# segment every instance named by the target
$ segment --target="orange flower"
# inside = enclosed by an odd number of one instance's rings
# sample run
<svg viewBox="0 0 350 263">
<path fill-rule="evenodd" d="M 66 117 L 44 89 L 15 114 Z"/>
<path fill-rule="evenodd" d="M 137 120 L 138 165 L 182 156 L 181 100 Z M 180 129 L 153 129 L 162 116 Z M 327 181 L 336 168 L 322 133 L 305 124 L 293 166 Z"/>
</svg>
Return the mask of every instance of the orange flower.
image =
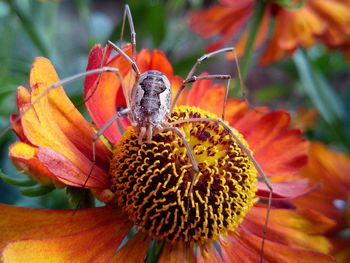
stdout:
<svg viewBox="0 0 350 263">
<path fill-rule="evenodd" d="M 300 198 L 295 202 L 298 206 L 317 211 L 338 223 L 336 225 L 328 234 L 335 248 L 332 251 L 332 255 L 336 256 L 337 260 L 345 263 L 350 261 L 350 237 L 348 232 L 350 225 L 350 158 L 344 154 L 330 150 L 320 143 L 312 143 L 310 149 L 309 161 L 307 165 L 303 170 L 302 175 L 308 178 L 312 182 L 317 183 L 321 183 L 320 189 Z"/>
<path fill-rule="evenodd" d="M 38 179 L 45 178 L 55 184 L 88 188 L 107 205 L 103 207 L 82 209 L 73 214 L 72 210 L 31 209 L 0 205 L 0 249 L 2 262 L 46 262 L 49 258 L 56 262 L 141 262 L 145 257 L 153 238 L 165 244 L 158 258 L 158 262 L 216 262 L 221 260 L 229 262 L 258 262 L 261 256 L 260 252 L 267 208 L 266 202 L 268 191 L 264 183 L 257 181 L 257 173 L 249 158 L 242 154 L 241 149 L 222 127 L 214 123 L 195 123 L 179 125 L 187 137 L 201 171 L 190 192 L 189 187 L 194 176 L 182 142 L 170 132 L 155 134 L 151 143 L 138 144 L 134 129 L 130 127 L 121 135 L 118 126 L 110 126 L 96 145 L 96 163 L 91 174 L 92 161 L 91 140 L 95 130 L 74 107 L 64 93 L 63 87 L 52 90 L 23 115 L 20 125 L 13 123 L 13 127 L 20 139 L 10 147 L 10 157 L 16 165 Z M 266 108 L 251 111 L 246 103 L 238 100 L 228 100 L 226 113 L 228 124 L 235 128 L 234 133 L 244 141 L 273 183 L 274 190 L 263 254 L 265 261 L 291 262 L 302 261 L 332 262 L 332 258 L 324 254 L 332 248 L 322 234 L 334 225 L 332 220 L 308 209 L 293 208 L 288 200 L 308 192 L 310 187 L 306 180 L 297 177 L 299 171 L 306 162 L 308 142 L 300 137 L 300 131 L 289 129 L 290 115 L 283 111 L 268 112 Z M 88 110 L 96 126 L 100 127 L 121 107 L 125 107 L 125 100 L 121 97 L 119 81 L 114 74 L 105 72 L 100 75 L 87 78 L 85 84 L 85 93 Z M 191 116 L 214 116 L 220 113 L 223 103 L 224 87 L 206 80 L 196 82 L 190 92 L 181 99 L 184 105 L 175 108 L 170 121 Z M 59 80 L 51 62 L 44 58 L 37 58 L 34 62 L 30 76 L 31 91 L 18 88 L 18 110 L 22 112 L 49 86 Z M 160 51 L 143 50 L 136 56 L 141 72 L 152 69 L 162 71 L 169 79 L 175 90 L 182 79 L 174 75 L 171 65 Z M 94 47 L 89 57 L 88 70 L 105 65 L 118 67 L 128 81 L 130 68 L 119 55 L 111 56 L 109 46 L 105 55 L 100 45 Z M 135 224 L 138 230 L 125 245 L 120 245 Z M 126 128 L 128 121 L 122 119 L 122 123 Z"/>
<path fill-rule="evenodd" d="M 314 108 L 309 109 L 302 107 L 300 107 L 295 114 L 295 115 L 292 120 L 292 126 L 301 130 L 304 131 L 308 130 L 314 127 L 319 115 L 318 111 Z"/>
<path fill-rule="evenodd" d="M 254 46 L 257 49 L 268 39 L 267 45 L 260 59 L 260 64 L 267 64 L 277 61 L 287 54 L 290 55 L 300 46 L 308 48 L 320 40 L 330 46 L 338 46 L 348 41 L 350 29 L 350 4 L 348 1 L 332 0 L 306 0 L 301 7 L 293 8 L 293 1 L 286 6 L 280 5 L 275 1 L 269 1 L 263 15 L 256 40 Z M 231 42 L 232 37 L 236 40 L 235 46 L 238 54 L 241 56 L 246 45 L 248 34 L 247 30 L 240 35 L 241 29 L 245 27 L 252 16 L 254 4 L 254 0 L 244 0 L 239 2 L 231 0 L 221 0 L 220 5 L 212 7 L 208 9 L 197 11 L 192 14 L 190 20 L 190 27 L 196 32 L 205 37 L 219 36 L 217 41 L 208 46 L 208 50 L 216 49 L 227 43 Z M 269 26 L 274 23 L 271 37 L 269 37 Z M 300 1 L 294 1 L 296 5 Z M 227 55 L 232 59 L 232 55 Z"/>
</svg>

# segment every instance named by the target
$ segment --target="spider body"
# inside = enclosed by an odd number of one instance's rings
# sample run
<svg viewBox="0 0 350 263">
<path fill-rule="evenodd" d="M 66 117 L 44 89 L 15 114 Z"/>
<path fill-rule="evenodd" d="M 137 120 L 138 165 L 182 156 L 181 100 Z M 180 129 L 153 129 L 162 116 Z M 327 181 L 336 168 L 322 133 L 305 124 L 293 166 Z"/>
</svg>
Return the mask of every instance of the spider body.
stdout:
<svg viewBox="0 0 350 263">
<path fill-rule="evenodd" d="M 168 113 L 170 113 L 171 101 L 172 94 L 170 82 L 164 74 L 155 70 L 150 70 L 141 74 L 138 80 L 133 87 L 130 102 L 130 110 L 129 115 L 132 122 L 140 131 L 141 133 L 147 132 L 147 140 L 150 141 L 155 128 L 161 128 L 162 124 L 166 122 Z M 141 134 L 140 138 L 145 134 Z"/>
</svg>

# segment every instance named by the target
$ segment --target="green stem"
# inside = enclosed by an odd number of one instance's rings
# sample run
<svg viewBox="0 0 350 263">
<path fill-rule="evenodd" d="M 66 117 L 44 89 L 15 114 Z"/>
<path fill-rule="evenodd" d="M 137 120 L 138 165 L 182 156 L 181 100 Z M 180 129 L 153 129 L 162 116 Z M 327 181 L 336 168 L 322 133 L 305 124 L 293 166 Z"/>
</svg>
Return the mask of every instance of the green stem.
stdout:
<svg viewBox="0 0 350 263">
<path fill-rule="evenodd" d="M 252 58 L 254 51 L 254 44 L 259 31 L 259 29 L 268 1 L 266 0 L 256 0 L 255 5 L 252 16 L 252 20 L 251 20 L 249 28 L 249 34 L 241 64 L 241 70 L 243 81 L 245 80 L 248 74 L 250 66 L 252 62 Z"/>
<path fill-rule="evenodd" d="M 11 8 L 12 12 L 13 12 L 17 15 L 21 22 L 23 27 L 32 41 L 36 47 L 42 54 L 44 56 L 49 57 L 49 53 L 44 41 L 34 27 L 33 23 L 31 21 L 30 16 L 29 16 L 20 9 L 17 5 L 15 1 L 11 0 L 6 0 L 9 5 Z"/>
</svg>

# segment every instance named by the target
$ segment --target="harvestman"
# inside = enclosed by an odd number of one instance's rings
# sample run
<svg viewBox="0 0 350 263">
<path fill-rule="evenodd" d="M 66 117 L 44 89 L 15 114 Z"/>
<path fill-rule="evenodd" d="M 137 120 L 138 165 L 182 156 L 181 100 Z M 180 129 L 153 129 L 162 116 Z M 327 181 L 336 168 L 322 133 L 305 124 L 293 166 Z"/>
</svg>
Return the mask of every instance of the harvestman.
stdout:
<svg viewBox="0 0 350 263">
<path fill-rule="evenodd" d="M 151 70 L 141 73 L 136 63 L 136 33 L 134 27 L 131 13 L 128 5 L 125 5 L 122 28 L 122 36 L 124 31 L 125 21 L 127 17 L 130 27 L 132 56 L 130 57 L 119 47 L 110 41 L 107 42 L 114 50 L 129 62 L 136 76 L 136 80 L 130 95 L 119 70 L 120 69 L 101 65 L 99 68 L 80 73 L 62 80 L 50 86 L 25 110 L 13 121 L 16 122 L 37 102 L 49 92 L 56 88 L 80 78 L 96 74 L 100 74 L 95 83 L 95 91 L 102 72 L 112 72 L 118 77 L 126 100 L 127 108 L 118 111 L 115 116 L 105 123 L 97 133 L 92 137 L 92 167 L 83 187 L 87 184 L 96 162 L 96 148 L 95 144 L 98 139 L 106 130 L 110 125 L 126 115 L 139 133 L 139 137 L 138 142 L 141 144 L 145 136 L 147 142 L 151 142 L 153 134 L 164 131 L 172 131 L 180 137 L 186 149 L 195 174 L 190 187 L 190 193 L 192 193 L 193 185 L 196 180 L 199 170 L 197 163 L 185 135 L 176 125 L 184 123 L 197 122 L 215 122 L 222 125 L 227 132 L 231 135 L 244 152 L 251 160 L 267 186 L 269 190 L 268 210 L 266 215 L 262 238 L 260 262 L 263 262 L 264 244 L 271 205 L 272 193 L 272 185 L 260 166 L 251 153 L 238 137 L 224 121 L 224 117 L 231 77 L 230 75 L 215 74 L 213 75 L 195 75 L 195 72 L 201 63 L 207 59 L 223 53 L 230 52 L 234 53 L 240 85 L 243 87 L 237 57 L 234 48 L 223 48 L 210 53 L 205 54 L 198 59 L 181 85 L 173 101 L 171 103 L 171 88 L 170 83 L 166 76 L 161 72 L 155 70 Z M 207 118 L 190 118 L 169 123 L 168 118 L 186 85 L 202 79 L 226 80 L 225 94 L 221 119 Z M 0 134 L 1 137 L 9 129 L 7 129 Z M 105 57 L 103 53 L 102 64 Z"/>
</svg>

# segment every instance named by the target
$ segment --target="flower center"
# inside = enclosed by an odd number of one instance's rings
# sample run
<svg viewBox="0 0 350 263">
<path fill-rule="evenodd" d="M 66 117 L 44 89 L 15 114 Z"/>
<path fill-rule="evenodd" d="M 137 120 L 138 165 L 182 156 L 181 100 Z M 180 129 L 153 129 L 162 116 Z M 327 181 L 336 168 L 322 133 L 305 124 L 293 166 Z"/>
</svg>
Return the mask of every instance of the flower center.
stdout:
<svg viewBox="0 0 350 263">
<path fill-rule="evenodd" d="M 196 173 L 193 168 L 182 139 L 175 133 L 171 131 L 163 132 L 154 135 L 151 143 L 138 144 L 138 134 L 132 127 L 128 128 L 123 136 L 116 146 L 110 168 L 111 180 L 111 188 L 118 198 L 118 203 L 126 211 L 133 222 L 146 231 L 153 237 L 160 239 L 165 238 L 170 241 L 192 241 L 203 243 L 219 237 L 236 228 L 253 205 L 256 189 L 256 171 L 253 164 L 224 127 L 216 122 L 199 122 L 183 123 L 176 125 L 185 135 L 194 155 L 200 171 Z M 168 122 L 191 118 L 219 118 L 213 114 L 195 107 L 181 106 L 175 108 Z M 237 131 L 233 130 L 246 146 L 248 145 Z"/>
</svg>

